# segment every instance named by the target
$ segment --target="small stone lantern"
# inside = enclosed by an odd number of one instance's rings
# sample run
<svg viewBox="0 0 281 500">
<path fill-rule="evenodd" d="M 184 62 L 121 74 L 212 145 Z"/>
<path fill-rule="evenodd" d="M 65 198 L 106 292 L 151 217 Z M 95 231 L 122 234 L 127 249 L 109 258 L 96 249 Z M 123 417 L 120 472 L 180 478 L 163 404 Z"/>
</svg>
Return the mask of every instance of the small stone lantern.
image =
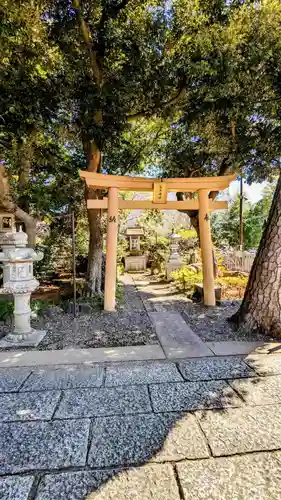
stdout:
<svg viewBox="0 0 281 500">
<path fill-rule="evenodd" d="M 13 331 L 0 341 L 0 347 L 10 347 L 14 345 L 35 346 L 40 342 L 46 333 L 45 331 L 36 331 L 31 328 L 30 319 L 31 314 L 30 303 L 30 297 L 32 292 L 38 287 L 39 283 L 33 276 L 33 262 L 43 259 L 43 252 L 36 252 L 31 248 L 27 248 L 27 234 L 21 230 L 18 232 L 7 233 L 2 239 L 1 245 L 3 250 L 0 254 L 0 259 L 3 263 L 3 287 L 0 291 L 5 294 L 12 294 L 14 298 L 14 327 Z"/>
<path fill-rule="evenodd" d="M 173 233 L 169 236 L 170 244 L 170 255 L 169 260 L 166 264 L 166 278 L 171 281 L 171 277 L 170 274 L 175 271 L 179 269 L 182 265 L 179 254 L 178 253 L 178 246 L 179 240 L 182 238 L 177 234 Z"/>
</svg>

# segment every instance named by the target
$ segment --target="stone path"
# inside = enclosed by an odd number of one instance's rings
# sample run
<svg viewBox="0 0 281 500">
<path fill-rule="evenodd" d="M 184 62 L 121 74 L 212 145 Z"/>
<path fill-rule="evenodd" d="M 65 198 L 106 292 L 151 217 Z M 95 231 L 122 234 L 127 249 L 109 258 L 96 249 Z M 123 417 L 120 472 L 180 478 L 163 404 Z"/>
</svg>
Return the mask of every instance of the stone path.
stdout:
<svg viewBox="0 0 281 500">
<path fill-rule="evenodd" d="M 158 338 L 165 354 L 168 359 L 175 358 L 195 357 L 206 356 L 211 356 L 214 354 L 191 329 L 179 313 L 163 312 L 151 312 L 149 315 L 155 327 Z"/>
<path fill-rule="evenodd" d="M 96 364 L 92 363 L 37 367 L 0 368 L 0 500 L 211 500 L 276 500 L 280 498 L 281 476 L 281 356 L 275 353 L 246 356 L 212 356 L 177 361 L 154 361 Z"/>
</svg>

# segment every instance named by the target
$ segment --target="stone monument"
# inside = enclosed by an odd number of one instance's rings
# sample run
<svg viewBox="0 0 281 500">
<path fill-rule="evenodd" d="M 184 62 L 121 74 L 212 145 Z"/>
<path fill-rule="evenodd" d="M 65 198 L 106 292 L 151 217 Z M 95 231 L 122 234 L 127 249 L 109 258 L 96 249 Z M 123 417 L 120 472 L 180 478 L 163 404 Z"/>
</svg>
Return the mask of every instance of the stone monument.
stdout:
<svg viewBox="0 0 281 500">
<path fill-rule="evenodd" d="M 171 273 L 178 270 L 182 265 L 178 251 L 178 246 L 179 240 L 182 238 L 177 234 L 173 233 L 169 236 L 170 244 L 170 255 L 169 260 L 166 264 L 166 276 L 167 280 L 171 280 Z"/>
<path fill-rule="evenodd" d="M 11 347 L 15 345 L 30 346 L 36 346 L 42 340 L 46 333 L 45 331 L 39 331 L 32 329 L 30 322 L 31 311 L 30 306 L 30 297 L 32 292 L 38 287 L 39 283 L 34 277 L 33 272 L 33 262 L 40 261 L 43 257 L 43 252 L 36 252 L 31 248 L 27 248 L 27 234 L 20 229 L 18 232 L 15 231 L 7 233 L 2 238 L 1 242 L 2 250 L 0 253 L 0 261 L 3 262 L 3 287 L 0 291 L 0 293 L 13 295 L 14 299 L 14 329 L 9 334 L 0 341 L 0 347 Z"/>
</svg>

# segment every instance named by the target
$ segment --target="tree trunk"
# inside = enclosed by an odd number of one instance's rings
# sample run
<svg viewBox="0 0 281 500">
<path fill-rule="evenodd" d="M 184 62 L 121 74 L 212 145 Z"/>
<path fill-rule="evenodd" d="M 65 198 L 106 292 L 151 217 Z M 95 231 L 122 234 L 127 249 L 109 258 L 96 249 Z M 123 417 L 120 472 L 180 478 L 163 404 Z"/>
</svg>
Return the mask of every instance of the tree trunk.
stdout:
<svg viewBox="0 0 281 500">
<path fill-rule="evenodd" d="M 196 231 L 198 239 L 200 245 L 200 239 L 199 220 L 199 211 L 197 210 L 180 210 L 180 212 L 184 212 L 185 213 L 189 216 L 191 224 Z M 215 253 L 213 248 L 213 262 L 214 278 L 216 279 L 218 275 L 218 264 Z"/>
<path fill-rule="evenodd" d="M 280 336 L 281 332 L 281 176 L 280 174 L 266 226 L 263 233 L 257 254 L 252 267 L 243 301 L 239 310 L 230 320 L 238 325 L 250 330 L 260 329 L 262 331 L 274 336 Z"/>
<path fill-rule="evenodd" d="M 100 293 L 102 284 L 102 263 L 103 241 L 103 234 L 101 221 L 102 217 L 102 211 L 93 209 L 87 210 L 90 236 L 89 244 L 88 261 L 86 284 L 86 293 L 91 296 L 95 293 Z M 101 152 L 97 144 L 93 140 L 90 144 L 86 145 L 88 161 L 88 171 L 97 172 L 101 169 Z M 101 197 L 101 193 L 100 190 L 91 189 L 85 186 L 85 196 L 86 202 L 90 199 L 97 199 Z"/>
<path fill-rule="evenodd" d="M 7 175 L 5 171 L 4 166 L 0 163 L 0 201 L 4 208 L 9 212 L 14 213 L 15 217 L 23 222 L 28 236 L 28 246 L 34 247 L 36 243 L 36 220 L 30 215 L 18 206 L 12 199 L 10 192 L 10 187 Z"/>
</svg>

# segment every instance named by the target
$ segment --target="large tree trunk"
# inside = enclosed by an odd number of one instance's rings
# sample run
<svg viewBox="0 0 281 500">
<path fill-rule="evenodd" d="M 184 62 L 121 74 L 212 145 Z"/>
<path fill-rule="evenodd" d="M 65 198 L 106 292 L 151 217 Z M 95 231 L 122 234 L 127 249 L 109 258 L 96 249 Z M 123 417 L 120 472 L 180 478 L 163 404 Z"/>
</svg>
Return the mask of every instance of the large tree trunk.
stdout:
<svg viewBox="0 0 281 500">
<path fill-rule="evenodd" d="M 3 165 L 0 163 L 0 201 L 3 207 L 9 212 L 14 213 L 15 217 L 22 221 L 24 223 L 25 229 L 28 235 L 28 246 L 34 247 L 36 243 L 36 220 L 30 215 L 25 211 L 18 206 L 13 200 L 10 193 L 10 186 L 8 180 L 8 178 Z"/>
<path fill-rule="evenodd" d="M 243 301 L 239 310 L 230 320 L 234 322 L 239 326 L 243 326 L 249 330 L 259 329 L 262 331 L 274 336 L 280 336 L 281 332 L 281 175 L 280 175 L 273 200 L 266 227 L 265 227 L 258 251 L 252 267 Z"/>
<path fill-rule="evenodd" d="M 92 210 L 87 210 L 90 236 L 89 244 L 88 261 L 86 291 L 88 295 L 101 292 L 102 268 L 103 236 L 102 225 L 101 220 L 103 211 L 91 209 Z M 88 165 L 88 171 L 95 172 L 99 172 L 101 167 L 101 153 L 100 149 L 96 143 L 93 141 L 83 147 L 87 149 Z M 101 191 L 89 188 L 86 185 L 85 190 L 85 195 L 86 201 L 90 199 L 97 199 L 101 197 Z"/>
<path fill-rule="evenodd" d="M 180 210 L 180 212 L 186 213 L 189 217 L 191 223 L 197 234 L 198 239 L 200 245 L 200 237 L 199 218 L 199 211 L 197 210 Z M 214 277 L 217 278 L 218 274 L 218 264 L 214 249 L 213 250 L 213 263 Z"/>
</svg>

